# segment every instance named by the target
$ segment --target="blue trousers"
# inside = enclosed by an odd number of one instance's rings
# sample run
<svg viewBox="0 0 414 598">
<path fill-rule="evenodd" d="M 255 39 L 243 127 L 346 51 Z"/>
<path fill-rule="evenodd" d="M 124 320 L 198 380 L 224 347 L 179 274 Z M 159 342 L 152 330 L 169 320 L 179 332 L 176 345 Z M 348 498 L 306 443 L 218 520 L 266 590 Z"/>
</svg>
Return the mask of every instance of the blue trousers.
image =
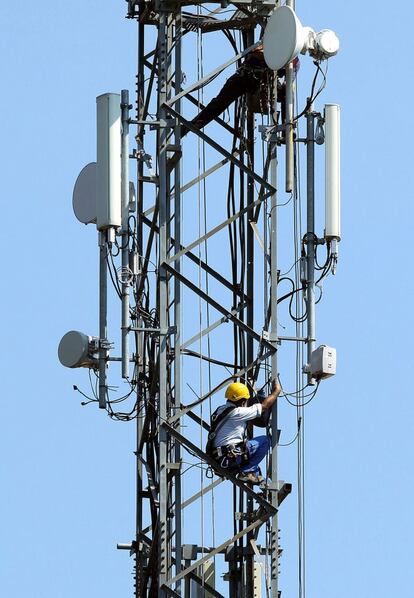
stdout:
<svg viewBox="0 0 414 598">
<path fill-rule="evenodd" d="M 249 454 L 249 458 L 248 462 L 244 464 L 240 469 L 246 473 L 251 472 L 258 475 L 260 472 L 259 464 L 266 455 L 271 445 L 271 439 L 267 436 L 259 436 L 248 441 L 247 446 Z"/>
</svg>

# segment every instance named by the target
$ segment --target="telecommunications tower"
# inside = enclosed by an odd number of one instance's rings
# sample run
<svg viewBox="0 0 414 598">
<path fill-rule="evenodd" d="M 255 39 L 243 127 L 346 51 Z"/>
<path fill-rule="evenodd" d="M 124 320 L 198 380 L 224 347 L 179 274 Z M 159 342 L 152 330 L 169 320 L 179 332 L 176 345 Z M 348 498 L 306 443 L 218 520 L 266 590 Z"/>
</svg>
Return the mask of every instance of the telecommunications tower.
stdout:
<svg viewBox="0 0 414 598">
<path fill-rule="evenodd" d="M 95 336 L 72 330 L 61 339 L 58 356 L 65 367 L 87 367 L 93 380 L 90 399 L 112 418 L 136 424 L 136 524 L 130 541 L 117 547 L 129 551 L 134 560 L 134 597 L 270 597 L 283 595 L 280 579 L 283 564 L 279 530 L 283 525 L 283 502 L 292 492 L 298 500 L 298 598 L 305 596 L 304 495 L 303 471 L 305 406 L 314 398 L 321 380 L 336 373 L 336 350 L 324 344 L 317 347 L 315 308 L 322 296 L 322 281 L 336 269 L 340 236 L 340 108 L 336 103 L 317 107 L 326 83 L 328 59 L 336 54 L 340 46 L 334 31 L 301 26 L 293 1 L 255 0 L 228 1 L 128 0 L 127 16 L 138 27 L 138 65 L 134 103 L 128 90 L 97 97 L 97 158 L 82 170 L 74 186 L 73 207 L 79 221 L 97 226 L 100 262 L 99 279 L 99 331 Z M 283 391 L 262 434 L 269 434 L 271 447 L 260 485 L 247 484 L 221 466 L 205 450 L 212 412 L 222 403 L 225 387 L 236 380 L 245 383 L 254 395 L 269 391 L 271 380 L 279 377 Z M 226 109 L 201 126 L 197 116 L 236 71 L 251 83 L 256 75 L 249 67 L 249 55 L 263 51 L 265 77 L 245 93 L 234 92 Z M 278 447 L 285 445 L 298 456 L 292 462 L 292 483 L 279 479 Z M 290 443 L 283 440 L 282 415 L 294 406 L 298 432 Z M 324 155 L 325 199 L 320 194 L 318 157 Z M 119 298 L 120 311 L 113 311 L 110 293 Z M 319 221 L 322 210 L 325 214 L 324 228 Z"/>
</svg>

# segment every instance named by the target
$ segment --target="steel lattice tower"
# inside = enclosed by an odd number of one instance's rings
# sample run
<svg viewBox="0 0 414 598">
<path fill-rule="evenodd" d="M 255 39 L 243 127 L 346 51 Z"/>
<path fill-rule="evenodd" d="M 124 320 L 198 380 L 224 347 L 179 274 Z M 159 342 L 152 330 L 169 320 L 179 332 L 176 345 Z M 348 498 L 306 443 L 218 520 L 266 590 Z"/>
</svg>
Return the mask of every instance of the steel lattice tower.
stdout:
<svg viewBox="0 0 414 598">
<path fill-rule="evenodd" d="M 269 564 L 264 595 L 279 598 L 279 509 L 292 487 L 278 478 L 278 408 L 276 402 L 271 412 L 271 448 L 266 481 L 257 490 L 221 468 L 203 451 L 209 428 L 209 413 L 201 407 L 221 397 L 228 382 L 238 379 L 253 387 L 261 379 L 261 386 L 278 375 L 278 352 L 284 343 L 300 347 L 302 359 L 298 383 L 300 387 L 303 365 L 310 384 L 315 384 L 308 367 L 315 344 L 315 271 L 316 247 L 324 242 L 315 235 L 314 181 L 315 123 L 322 131 L 323 119 L 309 100 L 304 113 L 307 123 L 306 138 L 293 140 L 297 125 L 293 113 L 293 64 L 286 67 L 286 110 L 283 123 L 278 116 L 277 81 L 274 77 L 267 122 L 257 128 L 253 96 L 236 102 L 233 120 L 215 119 L 221 130 L 219 141 L 206 130 L 199 130 L 185 116 L 189 107 L 204 108 L 198 91 L 228 67 L 240 64 L 262 36 L 267 17 L 278 4 L 267 0 L 245 0 L 206 10 L 194 2 L 128 0 L 128 17 L 138 25 L 138 66 L 134 117 L 127 90 L 121 93 L 121 188 L 122 220 L 117 224 L 100 228 L 100 330 L 88 362 L 75 364 L 96 368 L 99 379 L 99 406 L 120 419 L 137 419 L 136 472 L 137 479 L 136 532 L 133 542 L 118 547 L 130 550 L 135 560 L 135 597 L 174 596 L 222 596 L 209 576 L 207 564 L 216 561 L 216 571 L 224 570 L 230 598 L 259 596 L 254 568 L 263 557 Z M 307 202 L 303 210 L 307 230 L 300 241 L 301 255 L 295 260 L 298 288 L 280 297 L 279 244 L 278 213 L 278 154 L 283 151 L 285 191 L 294 195 L 296 182 L 295 147 L 302 142 L 307 146 Z M 199 53 L 200 36 L 206 37 L 222 31 L 233 45 L 234 55 L 225 63 L 188 86 L 184 85 L 183 48 L 185 41 L 187 56 Z M 204 545 L 204 527 L 197 532 L 193 516 L 184 521 L 188 508 L 204 517 L 204 499 L 219 489 L 231 499 L 221 505 L 220 529 L 212 532 L 215 544 Z M 112 276 L 122 304 L 121 357 L 113 357 L 108 337 L 108 271 Z M 109 392 L 109 364 L 122 360 L 122 378 L 129 383 L 135 403 L 130 413 L 116 413 Z M 307 307 L 304 316 L 295 318 L 296 328 L 292 337 L 278 334 L 278 303 L 301 292 Z M 214 214 L 207 215 L 205 184 L 224 171 L 230 182 L 227 189 L 213 192 Z M 185 147 L 198 147 L 198 172 L 189 179 Z M 194 468 L 207 468 L 213 477 L 196 490 Z M 136 162 L 136 201 L 131 198 L 129 179 L 129 163 Z M 337 256 L 327 241 L 328 251 L 322 277 L 330 270 Z M 118 247 L 121 263 L 118 273 L 112 265 L 114 244 Z M 191 402 L 188 387 L 196 383 L 201 393 Z M 134 126 L 136 145 L 131 154 L 129 147 L 129 131 Z M 206 167 L 206 152 L 217 161 Z M 193 460 L 185 471 L 186 454 Z M 184 129 L 189 131 L 187 141 L 181 137 Z M 227 205 L 220 199 L 227 194 Z"/>
</svg>

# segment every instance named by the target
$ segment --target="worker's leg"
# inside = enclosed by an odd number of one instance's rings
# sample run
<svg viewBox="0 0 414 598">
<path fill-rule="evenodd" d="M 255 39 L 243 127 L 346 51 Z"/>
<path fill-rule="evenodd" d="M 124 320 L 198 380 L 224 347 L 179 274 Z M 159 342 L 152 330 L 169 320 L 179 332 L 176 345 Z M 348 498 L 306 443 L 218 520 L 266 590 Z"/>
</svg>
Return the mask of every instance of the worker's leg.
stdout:
<svg viewBox="0 0 414 598">
<path fill-rule="evenodd" d="M 254 77 L 251 73 L 245 71 L 237 72 L 229 78 L 217 96 L 211 100 L 205 108 L 191 121 L 199 130 L 216 118 L 223 112 L 239 97 L 246 93 L 254 93 L 259 86 L 260 81 Z"/>
<path fill-rule="evenodd" d="M 249 461 L 240 467 L 241 471 L 246 472 L 252 472 L 259 475 L 260 471 L 259 464 L 266 455 L 271 445 L 271 439 L 267 436 L 259 436 L 248 441 L 247 443 L 249 455 Z"/>
</svg>

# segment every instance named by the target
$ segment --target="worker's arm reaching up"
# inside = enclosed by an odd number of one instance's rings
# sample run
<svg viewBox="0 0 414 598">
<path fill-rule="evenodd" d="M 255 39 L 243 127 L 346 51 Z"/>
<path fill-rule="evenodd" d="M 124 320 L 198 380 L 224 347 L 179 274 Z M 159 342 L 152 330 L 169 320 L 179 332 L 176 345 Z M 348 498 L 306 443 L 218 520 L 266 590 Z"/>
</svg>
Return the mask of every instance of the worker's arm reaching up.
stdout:
<svg viewBox="0 0 414 598">
<path fill-rule="evenodd" d="M 272 386 L 271 393 L 261 404 L 262 408 L 262 412 L 266 410 L 270 409 L 277 399 L 281 392 L 281 387 L 276 378 L 272 382 Z"/>
</svg>

